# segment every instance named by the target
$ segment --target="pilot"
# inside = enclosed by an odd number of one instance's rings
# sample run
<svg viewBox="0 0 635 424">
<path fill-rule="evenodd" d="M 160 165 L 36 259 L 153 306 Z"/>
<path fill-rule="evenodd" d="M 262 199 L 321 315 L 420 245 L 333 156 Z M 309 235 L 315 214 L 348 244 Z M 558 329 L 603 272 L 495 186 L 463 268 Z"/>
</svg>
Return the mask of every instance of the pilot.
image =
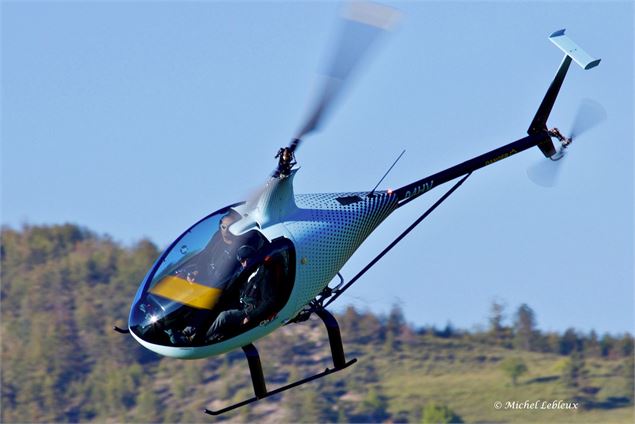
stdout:
<svg viewBox="0 0 635 424">
<path fill-rule="evenodd" d="M 229 231 L 229 227 L 241 217 L 235 212 L 231 211 L 220 220 L 219 229 L 220 240 L 215 236 L 210 244 L 213 244 L 212 255 L 210 263 L 210 270 L 214 277 L 218 278 L 224 276 L 228 276 L 234 273 L 234 260 L 239 243 L 238 239 Z"/>
<path fill-rule="evenodd" d="M 240 328 L 251 324 L 258 323 L 267 318 L 276 299 L 274 282 L 268 276 L 268 272 L 264 264 L 256 262 L 256 251 L 252 246 L 244 245 L 238 249 L 237 258 L 243 270 L 249 272 L 249 276 L 240 291 L 240 304 L 235 308 L 222 311 L 218 316 L 207 332 L 207 340 L 214 341 L 236 334 Z"/>
<path fill-rule="evenodd" d="M 219 223 L 219 229 L 213 236 L 210 241 L 200 254 L 195 257 L 190 263 L 194 265 L 184 276 L 189 282 L 196 282 L 217 287 L 222 287 L 227 279 L 233 275 L 237 267 L 235 263 L 236 250 L 240 245 L 240 241 L 228 230 L 232 224 L 240 219 L 240 215 L 233 211 L 231 211 L 222 217 Z M 180 270 L 176 273 L 181 273 L 184 271 Z M 184 269 L 189 268 L 186 265 Z"/>
</svg>

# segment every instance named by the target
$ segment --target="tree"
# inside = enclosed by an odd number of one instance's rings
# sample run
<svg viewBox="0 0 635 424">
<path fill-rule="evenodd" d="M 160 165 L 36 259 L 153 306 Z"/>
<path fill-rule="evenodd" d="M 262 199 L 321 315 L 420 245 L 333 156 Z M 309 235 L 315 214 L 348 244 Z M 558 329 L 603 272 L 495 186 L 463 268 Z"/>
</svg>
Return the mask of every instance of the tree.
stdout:
<svg viewBox="0 0 635 424">
<path fill-rule="evenodd" d="M 387 319 L 386 324 L 386 332 L 385 349 L 389 352 L 397 348 L 398 346 L 398 339 L 400 335 L 405 324 L 405 321 L 401 307 L 397 304 L 394 304 Z"/>
<path fill-rule="evenodd" d="M 346 412 L 346 409 L 344 404 L 342 403 L 338 403 L 337 408 L 337 423 L 346 423 L 350 422 L 350 420 Z"/>
<path fill-rule="evenodd" d="M 158 422 L 160 415 L 160 402 L 151 385 L 148 384 L 140 390 L 141 392 L 138 398 L 137 415 L 138 420 L 142 422 Z"/>
<path fill-rule="evenodd" d="M 314 423 L 318 423 L 323 421 L 322 417 L 323 411 L 320 404 L 321 395 L 317 393 L 314 387 L 303 389 L 301 397 L 301 409 L 302 413 L 300 422 Z"/>
<path fill-rule="evenodd" d="M 569 355 L 574 351 L 578 349 L 579 343 L 580 345 L 578 336 L 576 332 L 573 328 L 568 328 L 565 332 L 561 338 L 560 343 L 560 354 L 565 355 Z"/>
<path fill-rule="evenodd" d="M 513 357 L 505 360 L 501 363 L 501 367 L 505 374 L 510 377 L 513 386 L 517 386 L 517 379 L 522 375 L 528 371 L 526 364 L 519 358 Z"/>
<path fill-rule="evenodd" d="M 535 318 L 535 314 L 531 308 L 526 304 L 522 304 L 519 308 L 517 312 L 514 326 L 515 330 L 515 336 L 514 342 L 516 349 L 530 350 L 534 347 L 536 319 Z"/>
<path fill-rule="evenodd" d="M 603 357 L 607 357 L 613 359 L 617 356 L 615 351 L 616 345 L 616 341 L 614 337 L 607 333 L 605 333 L 601 339 L 600 344 L 601 352 Z"/>
<path fill-rule="evenodd" d="M 564 364 L 562 374 L 562 381 L 567 388 L 576 390 L 583 386 L 583 379 L 585 375 L 585 363 L 584 358 L 580 352 L 574 352 Z"/>
<path fill-rule="evenodd" d="M 459 416 L 446 405 L 437 405 L 434 403 L 430 403 L 425 406 L 423 411 L 422 424 L 438 424 L 459 423 L 463 423 L 463 421 L 460 416 Z"/>
<path fill-rule="evenodd" d="M 627 331 L 621 338 L 617 340 L 616 349 L 619 355 L 623 357 L 632 357 L 634 349 L 633 337 Z"/>
<path fill-rule="evenodd" d="M 341 331 L 343 336 L 352 341 L 356 341 L 359 336 L 359 325 L 360 315 L 357 311 L 353 306 L 348 306 L 345 311 L 343 315 L 339 320 L 341 324 Z"/>
<path fill-rule="evenodd" d="M 373 314 L 369 312 L 366 312 L 360 316 L 358 321 L 359 337 L 358 341 L 361 343 L 372 343 L 384 340 L 384 329 L 379 319 Z"/>
<path fill-rule="evenodd" d="M 590 357 L 599 357 L 601 354 L 601 349 L 597 334 L 593 329 L 589 334 L 588 338 L 584 342 L 584 350 L 585 356 Z"/>
<path fill-rule="evenodd" d="M 382 422 L 388 418 L 389 414 L 387 413 L 388 403 L 387 399 L 383 394 L 379 386 L 371 385 L 358 411 L 365 421 L 370 422 Z"/>
<path fill-rule="evenodd" d="M 438 337 L 446 338 L 450 338 L 454 336 L 455 336 L 455 329 L 453 325 L 450 321 L 448 321 L 444 329 L 436 333 Z"/>
<path fill-rule="evenodd" d="M 632 404 L 634 399 L 635 393 L 635 367 L 634 358 L 631 354 L 631 356 L 627 357 L 623 365 L 624 389 L 626 396 Z"/>
<path fill-rule="evenodd" d="M 504 333 L 504 328 L 503 323 L 504 317 L 504 312 L 505 306 L 501 303 L 493 301 L 491 305 L 490 310 L 489 325 L 490 323 L 489 332 L 490 336 L 492 337 L 496 344 L 499 344 L 502 340 Z"/>
</svg>

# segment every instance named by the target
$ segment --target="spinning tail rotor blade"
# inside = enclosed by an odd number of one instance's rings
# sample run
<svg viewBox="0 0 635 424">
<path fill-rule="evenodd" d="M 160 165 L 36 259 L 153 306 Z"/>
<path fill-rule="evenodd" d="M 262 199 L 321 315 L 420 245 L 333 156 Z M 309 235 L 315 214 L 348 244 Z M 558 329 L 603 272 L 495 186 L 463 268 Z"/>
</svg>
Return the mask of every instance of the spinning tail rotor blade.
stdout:
<svg viewBox="0 0 635 424">
<path fill-rule="evenodd" d="M 589 99 L 584 99 L 581 103 L 574 119 L 570 136 L 572 139 L 579 136 L 598 125 L 608 117 L 605 110 L 600 104 L 593 100 Z"/>
<path fill-rule="evenodd" d="M 530 166 L 527 170 L 527 174 L 531 181 L 540 186 L 549 188 L 557 185 L 562 168 L 563 160 L 559 160 L 555 161 L 542 159 Z"/>
<path fill-rule="evenodd" d="M 527 170 L 528 177 L 535 183 L 544 187 L 552 187 L 556 186 L 563 167 L 564 158 L 567 154 L 567 147 L 561 146 L 556 154 L 549 160 L 542 160 L 530 166 Z M 607 118 L 606 110 L 598 103 L 590 99 L 584 99 L 579 106 L 574 118 L 569 140 L 574 141 L 581 135 L 598 125 Z"/>
<path fill-rule="evenodd" d="M 319 129 L 322 124 L 327 113 L 337 99 L 348 84 L 351 77 L 358 65 L 381 36 L 397 22 L 400 13 L 386 6 L 367 2 L 353 2 L 349 6 L 344 16 L 334 53 L 324 72 L 321 88 L 307 116 L 289 147 L 293 152 L 298 147 L 303 137 Z"/>
</svg>

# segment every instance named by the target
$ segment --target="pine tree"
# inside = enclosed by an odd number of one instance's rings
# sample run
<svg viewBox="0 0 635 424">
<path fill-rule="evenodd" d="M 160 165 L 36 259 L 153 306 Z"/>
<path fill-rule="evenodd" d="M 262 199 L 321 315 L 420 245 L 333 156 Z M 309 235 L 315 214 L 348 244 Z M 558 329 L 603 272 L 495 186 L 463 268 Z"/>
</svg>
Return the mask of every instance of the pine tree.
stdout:
<svg viewBox="0 0 635 424">
<path fill-rule="evenodd" d="M 577 350 L 580 344 L 578 336 L 576 332 L 573 328 L 568 328 L 565 332 L 561 338 L 560 343 L 560 354 L 564 355 L 568 355 Z"/>
<path fill-rule="evenodd" d="M 389 352 L 393 351 L 398 347 L 399 343 L 398 341 L 402 331 L 402 329 L 405 325 L 405 321 L 401 307 L 397 304 L 394 304 L 388 316 L 385 327 L 386 340 L 385 341 L 385 350 Z"/>
<path fill-rule="evenodd" d="M 527 304 L 522 304 L 519 308 L 516 314 L 515 325 L 515 337 L 514 344 L 517 349 L 530 350 L 534 347 L 535 331 L 536 322 L 535 318 L 535 314 L 531 308 Z"/>
<path fill-rule="evenodd" d="M 138 421 L 153 423 L 159 421 L 160 413 L 160 404 L 151 384 L 147 384 L 142 390 L 138 398 L 137 413 L 136 413 Z"/>
<path fill-rule="evenodd" d="M 584 343 L 584 352 L 585 356 L 590 357 L 601 357 L 601 347 L 598 338 L 597 333 L 593 329 Z"/>
<path fill-rule="evenodd" d="M 632 405 L 635 395 L 635 368 L 634 357 L 631 355 L 625 359 L 623 366 L 624 391 L 625 395 Z"/>
<path fill-rule="evenodd" d="M 583 355 L 579 352 L 574 352 L 570 357 L 563 368 L 562 377 L 562 381 L 567 388 L 572 389 L 576 394 L 578 389 L 582 387 L 584 378 L 586 374 L 585 371 L 585 363 Z"/>
<path fill-rule="evenodd" d="M 305 388 L 302 390 L 301 401 L 301 418 L 300 422 L 307 423 L 317 423 L 321 422 L 321 412 L 318 406 L 318 396 L 316 390 L 312 390 L 312 388 Z"/>
<path fill-rule="evenodd" d="M 505 315 L 504 314 L 505 306 L 501 303 L 493 301 L 490 308 L 489 327 L 489 333 L 493 340 L 495 344 L 499 345 L 502 344 L 504 335 L 504 328 L 503 323 Z"/>
</svg>

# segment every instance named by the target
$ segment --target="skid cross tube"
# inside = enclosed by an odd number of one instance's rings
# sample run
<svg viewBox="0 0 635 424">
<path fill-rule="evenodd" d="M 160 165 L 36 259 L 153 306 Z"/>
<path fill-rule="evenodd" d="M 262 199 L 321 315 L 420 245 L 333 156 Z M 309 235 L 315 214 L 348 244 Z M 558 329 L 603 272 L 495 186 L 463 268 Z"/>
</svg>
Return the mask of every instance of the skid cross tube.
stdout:
<svg viewBox="0 0 635 424">
<path fill-rule="evenodd" d="M 259 354 L 255 346 L 251 343 L 242 347 L 248 362 L 255 396 L 219 410 L 211 410 L 205 407 L 204 412 L 207 414 L 216 416 L 293 388 L 342 370 L 348 367 L 357 361 L 357 358 L 346 362 L 339 326 L 335 317 L 323 308 L 318 308 L 315 312 L 323 322 L 326 328 L 329 339 L 334 368 L 327 368 L 322 372 L 294 382 L 270 391 L 267 390 Z"/>
</svg>

